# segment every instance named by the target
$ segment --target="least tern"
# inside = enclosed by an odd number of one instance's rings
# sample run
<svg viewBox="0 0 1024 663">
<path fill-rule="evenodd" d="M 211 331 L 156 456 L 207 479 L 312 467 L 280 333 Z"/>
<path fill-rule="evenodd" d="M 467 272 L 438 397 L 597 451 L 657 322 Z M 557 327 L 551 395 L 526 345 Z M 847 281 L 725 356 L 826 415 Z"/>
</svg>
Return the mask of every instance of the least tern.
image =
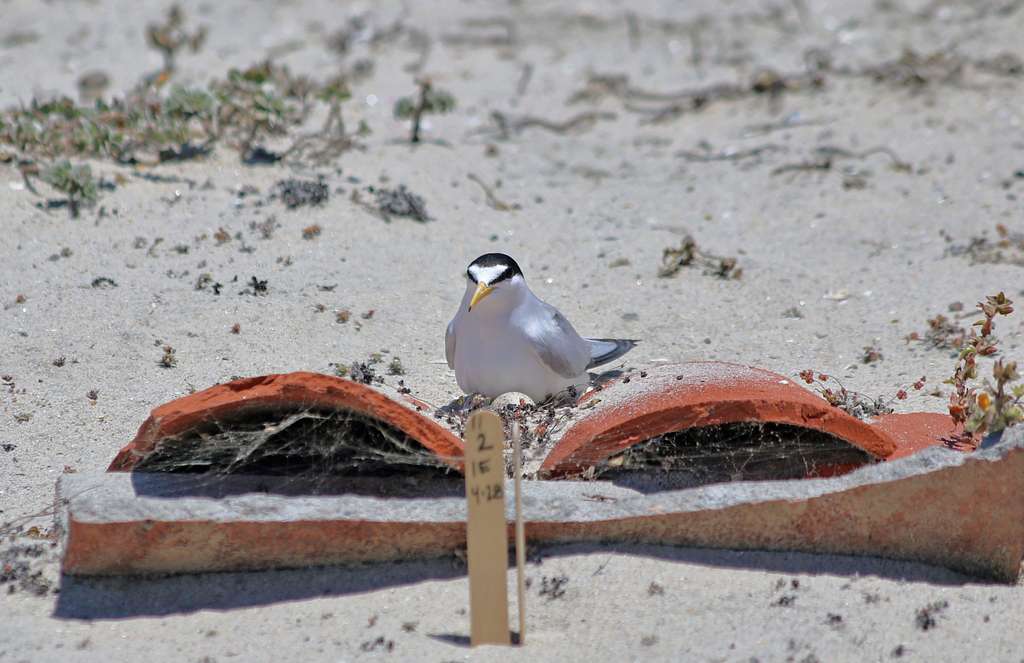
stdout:
<svg viewBox="0 0 1024 663">
<path fill-rule="evenodd" d="M 466 289 L 457 313 L 448 325 L 445 338 L 447 363 L 455 372 L 458 385 L 466 394 L 479 394 L 491 399 L 509 391 L 524 393 L 537 403 L 571 388 L 581 394 L 589 382 L 587 370 L 618 358 L 634 347 L 636 341 L 620 339 L 594 339 L 581 337 L 566 318 L 555 308 L 539 299 L 530 289 L 519 266 L 514 259 L 502 253 L 489 253 L 476 258 L 466 269 Z"/>
</svg>

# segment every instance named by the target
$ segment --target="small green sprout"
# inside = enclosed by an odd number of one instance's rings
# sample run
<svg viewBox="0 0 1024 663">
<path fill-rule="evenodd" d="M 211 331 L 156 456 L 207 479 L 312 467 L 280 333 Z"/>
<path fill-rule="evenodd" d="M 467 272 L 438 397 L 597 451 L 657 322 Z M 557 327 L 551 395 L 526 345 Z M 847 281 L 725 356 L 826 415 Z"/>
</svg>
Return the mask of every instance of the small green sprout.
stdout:
<svg viewBox="0 0 1024 663">
<path fill-rule="evenodd" d="M 91 168 L 87 165 L 74 166 L 67 160 L 63 160 L 52 165 L 42 172 L 41 177 L 44 182 L 67 196 L 67 202 L 72 218 L 78 218 L 81 204 L 92 205 L 97 199 L 97 184 L 93 178 Z"/>
<path fill-rule="evenodd" d="M 396 103 L 394 109 L 394 116 L 398 119 L 412 119 L 410 142 L 414 144 L 420 142 L 420 129 L 423 114 L 444 114 L 453 110 L 456 104 L 454 96 L 446 91 L 433 88 L 431 81 L 427 79 L 420 79 L 417 83 L 419 87 L 419 93 L 415 99 L 411 96 L 400 98 Z"/>
<path fill-rule="evenodd" d="M 203 90 L 187 88 L 176 84 L 172 89 L 162 108 L 163 112 L 166 116 L 184 119 L 198 118 L 203 119 L 212 118 L 215 106 L 215 102 L 212 96 Z"/>
<path fill-rule="evenodd" d="M 200 27 L 190 34 L 184 29 L 185 15 L 182 9 L 175 5 L 170 8 L 163 24 L 151 24 L 147 27 L 146 34 L 148 44 L 160 52 L 164 59 L 163 73 L 168 74 L 174 71 L 177 52 L 187 47 L 194 53 L 200 49 L 206 37 L 206 27 Z"/>
</svg>

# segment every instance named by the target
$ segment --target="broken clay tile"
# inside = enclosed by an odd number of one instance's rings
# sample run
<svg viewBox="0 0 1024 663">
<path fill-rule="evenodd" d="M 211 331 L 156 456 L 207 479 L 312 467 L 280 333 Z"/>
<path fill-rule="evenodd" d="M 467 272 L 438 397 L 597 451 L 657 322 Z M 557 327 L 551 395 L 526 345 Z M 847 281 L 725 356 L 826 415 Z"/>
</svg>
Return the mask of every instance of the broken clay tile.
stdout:
<svg viewBox="0 0 1024 663">
<path fill-rule="evenodd" d="M 883 415 L 871 422 L 874 426 L 894 439 L 896 449 L 888 459 L 900 458 L 941 443 L 944 438 L 950 437 L 958 430 L 955 423 L 948 414 L 915 412 L 917 413 L 899 413 Z"/>
<path fill-rule="evenodd" d="M 355 413 L 381 421 L 397 429 L 452 466 L 459 468 L 463 454 L 462 442 L 435 422 L 403 404 L 368 386 L 346 379 L 310 372 L 295 372 L 241 379 L 212 387 L 169 402 L 154 409 L 140 428 L 134 440 L 119 452 L 107 471 L 130 471 L 155 450 L 162 440 L 204 425 L 261 410 L 281 410 L 308 408 Z"/>
<path fill-rule="evenodd" d="M 542 476 L 553 478 L 576 475 L 633 446 L 661 435 L 690 428 L 747 422 L 786 424 L 823 432 L 845 441 L 879 459 L 890 459 L 940 442 L 936 432 L 943 428 L 936 416 L 928 415 L 926 429 L 914 430 L 913 420 L 883 419 L 881 425 L 873 425 L 853 417 L 787 378 L 761 369 L 720 362 L 695 362 L 651 368 L 645 378 L 635 377 L 627 384 L 621 382 L 604 389 L 601 394 L 602 403 L 568 429 L 541 466 Z M 854 469 L 850 467 L 834 468 L 832 474 Z"/>
<path fill-rule="evenodd" d="M 673 545 L 746 550 L 772 550 L 872 556 L 924 562 L 1007 582 L 1017 581 L 1024 551 L 1024 434 L 1008 435 L 991 448 L 965 455 L 938 446 L 891 462 L 868 465 L 846 475 L 825 479 L 725 483 L 690 489 L 643 493 L 602 481 L 524 482 L 523 515 L 530 544 L 582 542 Z M 287 477 L 220 477 L 216 486 L 203 477 L 149 473 L 62 476 L 58 482 L 59 520 L 64 553 L 62 570 L 73 576 L 251 570 L 449 555 L 465 545 L 466 499 L 461 489 L 436 497 L 378 497 L 375 492 L 295 498 L 276 492 L 274 482 L 288 484 Z M 506 510 L 510 531 L 514 510 L 510 501 Z"/>
</svg>

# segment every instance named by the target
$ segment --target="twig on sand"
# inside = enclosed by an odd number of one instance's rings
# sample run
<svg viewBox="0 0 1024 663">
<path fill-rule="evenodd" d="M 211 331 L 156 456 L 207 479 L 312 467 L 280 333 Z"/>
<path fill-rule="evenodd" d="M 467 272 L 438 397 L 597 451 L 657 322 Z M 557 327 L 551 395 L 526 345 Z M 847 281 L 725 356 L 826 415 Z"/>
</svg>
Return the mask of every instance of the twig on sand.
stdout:
<svg viewBox="0 0 1024 663">
<path fill-rule="evenodd" d="M 954 53 L 955 44 L 927 55 L 908 50 L 896 59 L 860 67 L 833 64 L 831 54 L 821 49 L 810 49 L 805 53 L 806 71 L 784 74 L 768 68 L 761 69 L 743 83 L 718 83 L 702 87 L 675 91 L 661 91 L 645 89 L 631 84 L 627 76 L 614 74 L 591 74 L 584 87 L 569 98 L 568 103 L 596 102 L 606 97 L 618 98 L 627 110 L 646 116 L 642 123 L 657 123 L 672 120 L 686 113 L 701 111 L 714 102 L 733 101 L 761 96 L 776 99 L 785 94 L 815 92 L 824 88 L 831 78 L 857 78 L 916 90 L 934 85 L 963 85 L 964 72 L 971 69 L 1000 77 L 1024 77 L 1024 60 L 1012 53 L 1003 53 L 990 58 L 972 59 Z M 696 53 L 699 46 L 698 37 L 691 35 Z"/>
<path fill-rule="evenodd" d="M 823 126 L 834 121 L 830 119 L 812 119 L 801 120 L 795 112 L 780 121 L 748 125 L 742 129 L 740 136 L 745 138 L 768 134 L 777 131 L 806 127 Z"/>
<path fill-rule="evenodd" d="M 527 63 L 523 65 L 516 89 L 517 96 L 522 97 L 526 92 L 530 82 L 531 82 L 534 71 L 534 65 Z"/>
<path fill-rule="evenodd" d="M 770 144 L 766 144 L 742 150 L 726 151 L 714 153 L 708 149 L 703 151 L 685 150 L 680 150 L 675 153 L 675 156 L 690 162 L 707 162 L 730 161 L 739 161 L 748 158 L 758 157 L 764 154 L 780 151 L 785 151 L 786 148 L 778 145 Z"/>
<path fill-rule="evenodd" d="M 484 182 L 480 177 L 473 173 L 468 173 L 467 178 L 479 185 L 485 195 L 487 204 L 492 208 L 499 211 L 512 211 L 520 209 L 520 205 L 514 203 L 510 204 L 499 199 L 493 191 L 491 187 Z"/>
<path fill-rule="evenodd" d="M 823 171 L 831 170 L 835 161 L 843 159 L 854 159 L 861 160 L 876 154 L 884 154 L 892 160 L 892 166 L 895 170 L 904 171 L 911 171 L 912 165 L 899 157 L 892 149 L 885 146 L 878 146 L 859 151 L 852 151 L 838 146 L 818 146 L 814 151 L 815 159 L 808 161 L 792 164 L 785 164 L 774 169 L 771 174 L 776 175 L 793 172 L 818 170 Z"/>
<path fill-rule="evenodd" d="M 512 117 L 498 111 L 493 111 L 491 117 L 501 138 L 507 138 L 512 134 L 517 134 L 529 128 L 540 128 L 558 134 L 564 134 L 588 130 L 599 121 L 616 119 L 617 115 L 610 112 L 590 111 L 577 114 L 564 121 L 555 121 L 529 115 L 516 117 Z"/>
<path fill-rule="evenodd" d="M 822 75 L 817 72 L 812 72 L 783 75 L 769 69 L 761 69 L 746 84 L 719 83 L 704 87 L 670 92 L 653 91 L 637 87 L 629 83 L 628 77 L 619 75 L 591 75 L 584 89 L 570 97 L 569 104 L 584 101 L 594 102 L 605 96 L 611 96 L 621 99 L 627 110 L 646 116 L 644 123 L 657 123 L 673 119 L 684 113 L 697 111 L 716 101 L 738 100 L 746 97 L 764 95 L 774 98 L 782 94 L 821 88 L 824 83 Z M 649 105 L 659 102 L 663 105 Z"/>
</svg>

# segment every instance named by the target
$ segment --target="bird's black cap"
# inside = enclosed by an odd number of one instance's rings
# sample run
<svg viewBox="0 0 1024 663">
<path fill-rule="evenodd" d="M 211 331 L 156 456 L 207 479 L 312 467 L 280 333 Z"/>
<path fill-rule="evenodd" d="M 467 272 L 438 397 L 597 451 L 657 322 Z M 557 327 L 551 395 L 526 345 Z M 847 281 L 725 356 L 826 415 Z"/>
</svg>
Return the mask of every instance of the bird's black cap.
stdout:
<svg viewBox="0 0 1024 663">
<path fill-rule="evenodd" d="M 467 276 L 475 283 L 479 283 L 482 279 L 487 285 L 492 285 L 498 282 L 510 279 L 517 275 L 522 276 L 522 272 L 515 260 L 506 254 L 498 253 L 490 253 L 479 256 L 467 267 Z"/>
</svg>

